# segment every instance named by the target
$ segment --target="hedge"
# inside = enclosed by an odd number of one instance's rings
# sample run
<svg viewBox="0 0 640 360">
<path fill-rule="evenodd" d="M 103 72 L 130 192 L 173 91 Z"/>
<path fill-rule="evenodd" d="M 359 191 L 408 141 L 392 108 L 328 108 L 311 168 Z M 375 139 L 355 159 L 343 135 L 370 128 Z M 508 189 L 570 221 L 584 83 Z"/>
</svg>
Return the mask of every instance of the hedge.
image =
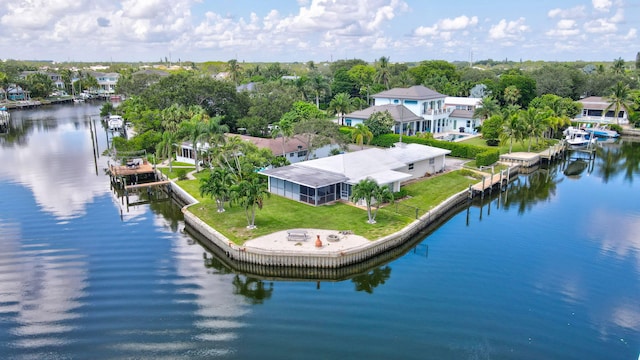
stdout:
<svg viewBox="0 0 640 360">
<path fill-rule="evenodd" d="M 450 156 L 468 159 L 475 159 L 477 166 L 488 166 L 498 162 L 500 154 L 498 149 L 488 149 L 485 147 L 461 143 L 431 139 L 420 138 L 413 136 L 403 136 L 402 140 L 406 143 L 414 143 L 451 150 Z M 372 140 L 371 145 L 383 147 L 393 147 L 395 143 L 399 142 L 399 134 L 385 134 L 376 137 Z"/>
</svg>

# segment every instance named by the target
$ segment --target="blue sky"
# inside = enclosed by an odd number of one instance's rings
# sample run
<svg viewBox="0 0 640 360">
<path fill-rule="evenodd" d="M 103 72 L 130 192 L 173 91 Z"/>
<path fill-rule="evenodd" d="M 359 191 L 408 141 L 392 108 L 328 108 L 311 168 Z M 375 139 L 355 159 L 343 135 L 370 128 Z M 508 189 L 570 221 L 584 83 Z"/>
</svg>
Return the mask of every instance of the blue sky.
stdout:
<svg viewBox="0 0 640 360">
<path fill-rule="evenodd" d="M 640 0 L 595 0 L 479 1 L 463 0 L 441 1 L 419 0 L 120 0 L 26 0 L 1 2 L 0 6 L 1 58 L 26 59 L 47 59 L 57 61 L 157 61 L 166 57 L 174 61 L 225 61 L 236 58 L 240 61 L 263 62 L 322 61 L 355 58 L 371 61 L 387 55 L 393 63 L 437 59 L 467 61 L 471 59 L 573 61 L 610 61 L 619 57 L 633 61 L 640 47 L 637 31 L 640 26 Z"/>
</svg>

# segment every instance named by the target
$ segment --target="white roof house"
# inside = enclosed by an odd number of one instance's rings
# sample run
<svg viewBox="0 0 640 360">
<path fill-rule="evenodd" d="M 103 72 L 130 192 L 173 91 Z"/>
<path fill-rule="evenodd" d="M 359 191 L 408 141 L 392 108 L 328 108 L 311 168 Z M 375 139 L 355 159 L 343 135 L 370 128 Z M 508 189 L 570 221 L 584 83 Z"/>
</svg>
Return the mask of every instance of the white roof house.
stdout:
<svg viewBox="0 0 640 360">
<path fill-rule="evenodd" d="M 342 199 L 349 202 L 351 195 L 351 187 L 369 177 L 381 185 L 387 185 L 395 192 L 399 191 L 401 183 L 408 180 L 443 171 L 445 156 L 451 151 L 418 144 L 407 144 L 399 143 L 393 148 L 386 149 L 374 148 L 297 163 L 288 166 L 264 170 L 260 173 L 269 177 L 269 191 L 276 194 L 298 201 L 319 205 Z"/>
<path fill-rule="evenodd" d="M 609 108 L 605 114 L 605 110 L 612 103 L 602 97 L 594 96 L 590 96 L 577 101 L 582 104 L 582 112 L 575 119 L 576 121 L 581 122 L 608 124 L 624 124 L 628 123 L 628 112 L 624 107 L 620 110 L 619 114 L 615 115 L 613 107 Z"/>
</svg>

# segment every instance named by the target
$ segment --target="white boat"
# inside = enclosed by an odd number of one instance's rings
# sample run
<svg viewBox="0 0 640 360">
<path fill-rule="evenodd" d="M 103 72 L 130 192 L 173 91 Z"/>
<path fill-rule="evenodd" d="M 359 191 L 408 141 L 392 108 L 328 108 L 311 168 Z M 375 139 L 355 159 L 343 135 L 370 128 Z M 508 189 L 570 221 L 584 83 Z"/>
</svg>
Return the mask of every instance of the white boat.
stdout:
<svg viewBox="0 0 640 360">
<path fill-rule="evenodd" d="M 123 129 L 124 123 L 124 121 L 122 117 L 118 115 L 110 115 L 107 121 L 107 125 L 109 130 L 115 131 L 119 131 Z"/>
<path fill-rule="evenodd" d="M 589 127 L 584 129 L 587 133 L 592 134 L 597 137 L 599 137 L 614 138 L 619 136 L 618 132 L 614 130 L 609 129 L 605 126 L 599 126 L 599 124 L 593 127 Z"/>
<path fill-rule="evenodd" d="M 573 147 L 583 147 L 595 142 L 596 138 L 592 136 L 587 132 L 583 130 L 575 128 L 570 126 L 563 131 L 565 138 L 566 143 Z"/>
</svg>

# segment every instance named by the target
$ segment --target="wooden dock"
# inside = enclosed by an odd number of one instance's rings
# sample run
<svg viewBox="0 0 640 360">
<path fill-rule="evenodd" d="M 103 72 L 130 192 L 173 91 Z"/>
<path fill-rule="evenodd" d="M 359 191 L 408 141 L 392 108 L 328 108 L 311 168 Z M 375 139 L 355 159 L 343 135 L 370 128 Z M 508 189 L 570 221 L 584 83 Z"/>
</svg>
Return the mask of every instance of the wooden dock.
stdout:
<svg viewBox="0 0 640 360">
<path fill-rule="evenodd" d="M 159 181 L 144 183 L 129 185 L 125 185 L 125 190 L 133 190 L 151 187 L 167 185 L 171 183 L 171 181 L 167 180 L 163 180 L 165 181 Z"/>
</svg>

